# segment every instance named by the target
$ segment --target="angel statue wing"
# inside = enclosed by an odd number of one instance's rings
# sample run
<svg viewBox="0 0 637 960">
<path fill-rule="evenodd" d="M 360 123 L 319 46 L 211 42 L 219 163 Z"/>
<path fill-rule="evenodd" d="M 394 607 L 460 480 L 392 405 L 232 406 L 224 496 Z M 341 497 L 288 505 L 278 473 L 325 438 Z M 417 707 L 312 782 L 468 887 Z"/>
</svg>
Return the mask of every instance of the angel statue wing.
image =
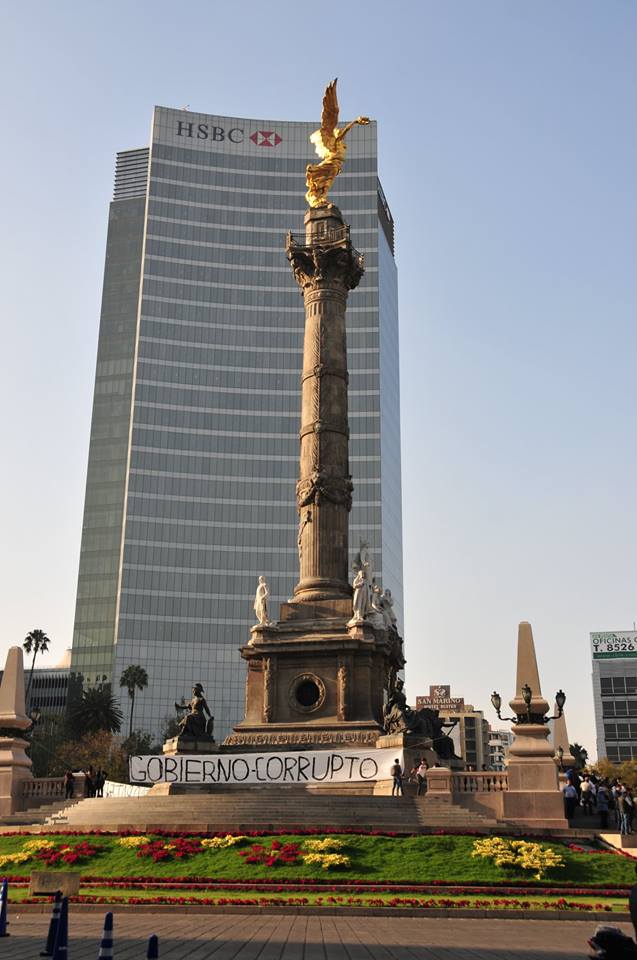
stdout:
<svg viewBox="0 0 637 960">
<path fill-rule="evenodd" d="M 321 127 L 310 136 L 310 141 L 314 144 L 317 155 L 322 159 L 330 157 L 334 152 L 336 145 L 336 131 L 339 115 L 339 110 L 336 87 L 337 78 L 327 86 L 323 99 L 323 105 Z"/>
</svg>

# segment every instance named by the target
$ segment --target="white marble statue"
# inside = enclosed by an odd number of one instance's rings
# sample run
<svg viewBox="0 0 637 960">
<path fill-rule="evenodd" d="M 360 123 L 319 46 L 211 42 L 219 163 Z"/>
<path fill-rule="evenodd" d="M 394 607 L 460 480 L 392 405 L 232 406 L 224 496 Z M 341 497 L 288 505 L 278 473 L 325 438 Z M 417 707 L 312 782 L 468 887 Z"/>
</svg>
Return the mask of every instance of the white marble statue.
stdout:
<svg viewBox="0 0 637 960">
<path fill-rule="evenodd" d="M 387 629 L 385 612 L 383 606 L 383 599 L 382 588 L 374 581 L 371 587 L 371 595 L 370 608 L 368 616 L 368 620 L 378 629 Z"/>
<path fill-rule="evenodd" d="M 351 623 L 359 623 L 365 620 L 368 612 L 370 603 L 369 590 L 369 584 L 365 568 L 361 567 L 355 577 L 352 585 L 353 589 L 353 615 Z"/>
<path fill-rule="evenodd" d="M 268 599 L 270 595 L 269 589 L 266 580 L 265 576 L 260 576 L 256 592 L 254 603 L 254 609 L 259 625 L 266 626 L 272 625 L 273 621 L 269 618 L 268 609 Z"/>
<path fill-rule="evenodd" d="M 385 589 L 382 600 L 383 611 L 385 616 L 386 624 L 389 629 L 396 626 L 397 619 L 393 609 L 393 600 L 391 592 L 389 589 Z"/>
</svg>

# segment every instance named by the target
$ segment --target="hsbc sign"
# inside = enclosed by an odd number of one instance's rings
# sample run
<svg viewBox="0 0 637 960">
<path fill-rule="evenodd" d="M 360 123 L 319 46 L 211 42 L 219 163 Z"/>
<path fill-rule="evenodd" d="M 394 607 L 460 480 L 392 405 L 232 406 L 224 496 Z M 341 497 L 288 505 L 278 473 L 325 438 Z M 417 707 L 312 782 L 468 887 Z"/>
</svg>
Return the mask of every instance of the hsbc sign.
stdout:
<svg viewBox="0 0 637 960">
<path fill-rule="evenodd" d="M 279 134 L 273 131 L 256 131 L 250 135 L 250 140 L 258 146 L 263 147 L 274 147 L 281 143 L 282 139 Z"/>
<path fill-rule="evenodd" d="M 176 136 L 201 140 L 209 140 L 215 142 L 229 142 L 233 144 L 240 144 L 244 142 L 244 128 L 233 128 L 227 129 L 223 127 L 206 123 L 198 123 L 187 121 L 177 120 Z M 282 137 L 275 131 L 265 131 L 259 130 L 249 135 L 249 139 L 257 146 L 273 148 L 282 142 Z"/>
</svg>

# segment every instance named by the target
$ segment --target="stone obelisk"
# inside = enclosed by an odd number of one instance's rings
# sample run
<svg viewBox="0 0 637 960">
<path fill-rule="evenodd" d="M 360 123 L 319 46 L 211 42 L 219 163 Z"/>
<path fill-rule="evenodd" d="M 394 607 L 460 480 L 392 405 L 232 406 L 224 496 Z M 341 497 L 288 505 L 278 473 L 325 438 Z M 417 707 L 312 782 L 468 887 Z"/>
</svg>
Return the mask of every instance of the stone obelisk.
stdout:
<svg viewBox="0 0 637 960">
<path fill-rule="evenodd" d="M 527 622 L 520 622 L 518 632 L 516 686 L 516 694 L 509 704 L 519 720 L 513 728 L 514 739 L 510 748 L 507 768 L 508 776 L 508 790 L 501 794 L 504 818 L 531 826 L 564 828 L 565 823 L 563 798 L 559 788 L 557 767 L 554 758 L 554 749 L 549 740 L 549 730 L 544 718 L 549 709 L 549 704 L 541 693 L 540 679 L 531 624 Z M 523 689 L 526 684 L 531 688 L 532 696 L 528 707 L 523 697 Z"/>
<path fill-rule="evenodd" d="M 11 647 L 8 652 L 0 690 L 0 816 L 8 815 L 24 808 L 22 793 L 24 781 L 32 778 L 31 761 L 25 752 L 29 742 L 24 739 L 24 734 L 32 725 L 32 721 L 26 716 L 23 659 L 22 649 L 18 647 Z"/>
<path fill-rule="evenodd" d="M 305 238 L 298 238 L 289 233 L 286 251 L 304 299 L 305 329 L 301 387 L 300 470 L 296 493 L 299 516 L 298 539 L 300 578 L 294 590 L 295 601 L 319 601 L 349 598 L 352 592 L 348 580 L 348 526 L 353 487 L 349 471 L 348 380 L 345 316 L 348 292 L 357 286 L 364 272 L 363 259 L 352 247 L 349 231 L 338 208 L 331 205 L 309 209 L 305 216 Z"/>
</svg>

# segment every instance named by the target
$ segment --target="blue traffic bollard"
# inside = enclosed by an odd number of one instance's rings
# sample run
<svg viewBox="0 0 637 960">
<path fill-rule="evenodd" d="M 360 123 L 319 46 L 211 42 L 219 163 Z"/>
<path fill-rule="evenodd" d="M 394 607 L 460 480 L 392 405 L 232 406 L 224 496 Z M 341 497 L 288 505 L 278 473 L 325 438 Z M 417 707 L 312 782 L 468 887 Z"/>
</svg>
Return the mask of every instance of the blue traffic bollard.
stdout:
<svg viewBox="0 0 637 960">
<path fill-rule="evenodd" d="M 98 955 L 98 960 L 112 960 L 113 956 L 113 913 L 108 911 L 105 915 L 103 934 Z"/>
<path fill-rule="evenodd" d="M 7 930 L 8 923 L 7 914 L 8 890 L 8 883 L 6 879 L 4 879 L 0 888 L 0 937 L 10 936 Z"/>
<path fill-rule="evenodd" d="M 159 956 L 158 947 L 158 936 L 154 934 L 150 936 L 148 941 L 148 945 L 147 949 L 146 960 L 158 960 Z"/>
<path fill-rule="evenodd" d="M 68 898 L 64 897 L 62 901 L 59 921 L 56 935 L 56 939 L 53 951 L 53 960 L 67 960 L 68 936 Z"/>
<path fill-rule="evenodd" d="M 62 899 L 62 895 L 60 891 L 56 891 L 53 903 L 52 911 L 46 943 L 44 950 L 40 952 L 40 956 L 49 957 L 53 955 L 54 946 L 60 917 Z"/>
</svg>

